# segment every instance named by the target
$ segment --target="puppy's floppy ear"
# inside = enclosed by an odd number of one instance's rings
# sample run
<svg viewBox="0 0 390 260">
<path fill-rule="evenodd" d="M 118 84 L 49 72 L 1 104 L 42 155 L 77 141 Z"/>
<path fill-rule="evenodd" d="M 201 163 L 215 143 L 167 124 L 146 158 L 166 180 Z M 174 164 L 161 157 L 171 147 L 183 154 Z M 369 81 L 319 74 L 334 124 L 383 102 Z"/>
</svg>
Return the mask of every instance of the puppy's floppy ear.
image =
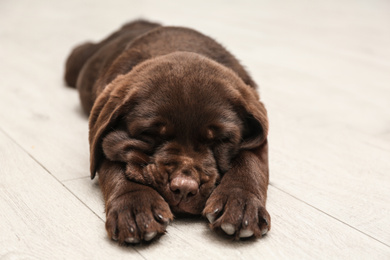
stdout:
<svg viewBox="0 0 390 260">
<path fill-rule="evenodd" d="M 90 161 L 90 166 L 91 178 L 93 179 L 99 166 L 99 162 L 103 159 L 102 140 L 105 135 L 119 122 L 123 115 L 133 107 L 138 87 L 135 86 L 124 74 L 116 78 L 113 82 L 108 85 L 98 97 L 95 102 L 90 115 L 89 124 Z"/>
<path fill-rule="evenodd" d="M 240 94 L 235 100 L 236 106 L 238 110 L 239 115 L 243 121 L 244 128 L 243 133 L 240 149 L 253 149 L 258 147 L 262 145 L 267 138 L 268 132 L 268 121 L 267 112 L 262 102 L 259 101 L 259 97 L 255 90 L 249 86 L 244 86 L 240 85 L 237 89 Z"/>
<path fill-rule="evenodd" d="M 263 104 L 258 100 L 256 103 L 250 106 L 246 107 L 246 114 L 243 119 L 244 121 L 244 125 L 243 140 L 241 144 L 241 149 L 253 149 L 258 147 L 262 145 L 267 138 L 268 132 L 268 120 L 265 108 Z"/>
</svg>

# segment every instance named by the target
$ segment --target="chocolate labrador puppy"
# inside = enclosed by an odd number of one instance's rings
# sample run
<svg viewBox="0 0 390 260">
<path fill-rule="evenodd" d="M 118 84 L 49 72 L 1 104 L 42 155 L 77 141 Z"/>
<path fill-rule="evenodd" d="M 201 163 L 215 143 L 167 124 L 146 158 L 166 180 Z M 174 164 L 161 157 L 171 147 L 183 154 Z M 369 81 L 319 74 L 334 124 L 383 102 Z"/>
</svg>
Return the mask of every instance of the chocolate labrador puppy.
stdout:
<svg viewBox="0 0 390 260">
<path fill-rule="evenodd" d="M 98 172 L 100 186 L 104 195 L 106 214 L 106 227 L 109 237 L 122 243 L 137 243 L 150 240 L 164 233 L 167 225 L 173 218 L 173 213 L 202 214 L 209 219 L 212 230 L 220 230 L 234 238 L 260 237 L 270 230 L 270 217 L 265 207 L 269 175 L 268 170 L 268 147 L 267 143 L 268 121 L 265 107 L 259 100 L 255 83 L 233 55 L 212 39 L 196 31 L 187 28 L 167 27 L 145 21 L 136 21 L 127 24 L 99 43 L 85 43 L 75 48 L 67 59 L 65 77 L 67 85 L 78 88 L 83 109 L 89 116 L 90 167 L 92 179 Z"/>
</svg>

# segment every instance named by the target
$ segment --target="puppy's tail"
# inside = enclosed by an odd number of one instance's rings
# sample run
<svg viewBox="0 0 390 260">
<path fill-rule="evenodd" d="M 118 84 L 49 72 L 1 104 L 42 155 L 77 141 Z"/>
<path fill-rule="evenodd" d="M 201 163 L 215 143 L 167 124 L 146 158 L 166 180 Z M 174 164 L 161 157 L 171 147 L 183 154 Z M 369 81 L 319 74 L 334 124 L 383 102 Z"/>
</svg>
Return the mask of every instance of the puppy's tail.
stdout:
<svg viewBox="0 0 390 260">
<path fill-rule="evenodd" d="M 80 72 L 87 60 L 99 49 L 99 45 L 91 43 L 92 42 L 88 42 L 83 44 L 82 44 L 73 49 L 66 62 L 65 69 L 65 73 L 64 77 L 66 82 L 68 86 L 76 88 L 76 83 Z"/>
</svg>

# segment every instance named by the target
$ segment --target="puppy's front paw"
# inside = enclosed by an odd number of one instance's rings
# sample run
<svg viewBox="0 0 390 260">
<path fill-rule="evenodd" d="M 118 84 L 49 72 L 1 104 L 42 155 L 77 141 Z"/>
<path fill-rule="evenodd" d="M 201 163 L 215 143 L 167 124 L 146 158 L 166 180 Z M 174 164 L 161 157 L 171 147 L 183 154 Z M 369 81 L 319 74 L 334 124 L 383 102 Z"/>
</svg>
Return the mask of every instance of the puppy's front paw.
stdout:
<svg viewBox="0 0 390 260">
<path fill-rule="evenodd" d="M 144 241 L 149 241 L 165 233 L 166 227 L 173 218 L 173 216 L 168 205 L 165 201 L 155 190 L 148 189 L 146 190 L 140 190 L 127 193 L 120 196 L 111 201 L 107 207 L 106 220 L 106 228 L 109 237 L 121 244 L 127 243 L 134 244 Z"/>
<path fill-rule="evenodd" d="M 247 191 L 238 188 L 236 189 L 224 189 L 220 185 L 211 195 L 206 204 L 203 214 L 210 221 L 212 230 L 223 230 L 227 235 L 236 237 L 235 239 L 253 237 L 251 236 L 259 237 L 266 234 L 270 229 L 270 216 L 269 214 L 259 199 L 253 194 Z"/>
</svg>

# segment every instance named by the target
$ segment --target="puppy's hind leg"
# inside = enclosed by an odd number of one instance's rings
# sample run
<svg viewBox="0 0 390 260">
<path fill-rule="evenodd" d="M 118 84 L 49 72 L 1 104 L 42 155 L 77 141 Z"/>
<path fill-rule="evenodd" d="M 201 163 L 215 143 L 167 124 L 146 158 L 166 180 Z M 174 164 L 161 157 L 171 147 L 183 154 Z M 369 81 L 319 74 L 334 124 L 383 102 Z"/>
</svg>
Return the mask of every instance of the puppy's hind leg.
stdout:
<svg viewBox="0 0 390 260">
<path fill-rule="evenodd" d="M 90 57 L 98 50 L 100 46 L 98 44 L 94 44 L 90 42 L 89 42 L 82 44 L 73 49 L 66 62 L 65 71 L 65 80 L 68 86 L 73 87 L 75 88 L 76 86 L 77 79 L 81 70 L 83 66 Z"/>
</svg>

